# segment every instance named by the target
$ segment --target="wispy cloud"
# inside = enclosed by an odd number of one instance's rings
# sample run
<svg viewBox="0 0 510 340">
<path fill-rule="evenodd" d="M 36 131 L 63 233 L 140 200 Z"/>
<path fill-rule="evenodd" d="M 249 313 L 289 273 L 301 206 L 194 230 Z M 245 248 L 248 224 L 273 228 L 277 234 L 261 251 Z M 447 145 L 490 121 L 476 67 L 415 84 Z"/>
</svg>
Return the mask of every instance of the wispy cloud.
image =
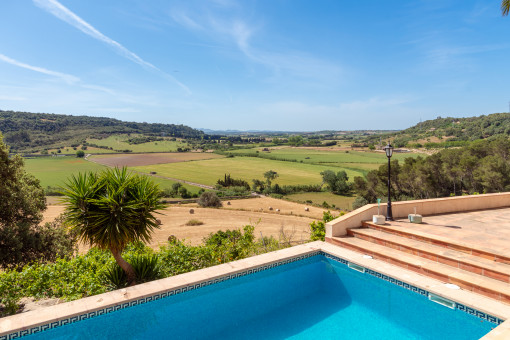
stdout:
<svg viewBox="0 0 510 340">
<path fill-rule="evenodd" d="M 36 5 L 86 34 L 110 46 L 118 53 L 122 56 L 138 64 L 146 69 L 157 72 L 165 78 L 176 83 L 189 94 L 192 94 L 189 88 L 174 77 L 168 74 L 152 64 L 146 61 L 116 41 L 105 35 L 56 0 L 32 0 Z"/>
<path fill-rule="evenodd" d="M 80 81 L 79 78 L 72 75 L 67 74 L 55 71 L 49 70 L 45 68 L 34 66 L 15 60 L 4 55 L 0 53 L 0 60 L 13 65 L 30 70 L 48 75 L 59 78 L 70 84 L 76 83 Z"/>
<path fill-rule="evenodd" d="M 55 77 L 62 80 L 66 83 L 70 85 L 78 86 L 82 88 L 93 90 L 106 93 L 117 96 L 118 94 L 113 90 L 106 87 L 97 85 L 89 84 L 84 83 L 79 77 L 72 75 L 60 72 L 47 69 L 42 67 L 30 65 L 20 61 L 13 59 L 2 54 L 0 54 L 0 60 L 15 66 L 19 67 L 33 71 Z M 23 100 L 26 98 L 20 99 L 11 99 L 9 100 Z"/>
<path fill-rule="evenodd" d="M 454 64 L 458 63 L 458 58 L 460 57 L 499 50 L 508 49 L 510 46 L 509 44 L 491 44 L 489 45 L 482 45 L 460 46 L 438 46 L 434 48 L 429 49 L 427 53 L 427 58 L 430 63 L 435 66 L 454 66 Z"/>
<path fill-rule="evenodd" d="M 271 70 L 276 77 L 285 74 L 300 78 L 324 80 L 329 79 L 338 79 L 342 70 L 337 64 L 316 57 L 307 52 L 286 49 L 282 47 L 276 50 L 260 44 L 256 45 L 251 42 L 263 32 L 262 25 L 252 23 L 241 14 L 242 10 L 232 1 L 219 1 L 220 5 L 224 3 L 226 8 L 236 8 L 236 11 L 225 13 L 225 11 L 217 12 L 210 8 L 198 8 L 186 11 L 182 8 L 174 9 L 171 13 L 171 18 L 178 24 L 196 33 L 209 36 L 213 40 L 233 45 L 252 63 L 261 65 Z M 263 38 L 257 40 L 264 42 Z"/>
<path fill-rule="evenodd" d="M 24 101 L 28 99 L 26 97 L 16 96 L 12 96 L 0 95 L 0 100 L 9 101 Z"/>
</svg>

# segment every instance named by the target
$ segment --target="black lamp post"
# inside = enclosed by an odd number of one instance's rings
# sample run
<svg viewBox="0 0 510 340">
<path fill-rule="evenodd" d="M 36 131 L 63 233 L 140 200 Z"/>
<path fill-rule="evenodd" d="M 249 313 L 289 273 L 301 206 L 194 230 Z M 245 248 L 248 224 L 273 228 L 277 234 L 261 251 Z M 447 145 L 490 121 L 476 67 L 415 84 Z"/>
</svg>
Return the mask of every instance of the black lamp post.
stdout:
<svg viewBox="0 0 510 340">
<path fill-rule="evenodd" d="M 388 159 L 388 195 L 387 210 L 386 221 L 393 221 L 392 211 L 391 202 L 391 187 L 390 172 L 391 174 L 390 165 L 390 159 L 392 156 L 393 150 L 394 148 L 388 142 L 388 145 L 383 148 L 385 152 Z"/>
</svg>

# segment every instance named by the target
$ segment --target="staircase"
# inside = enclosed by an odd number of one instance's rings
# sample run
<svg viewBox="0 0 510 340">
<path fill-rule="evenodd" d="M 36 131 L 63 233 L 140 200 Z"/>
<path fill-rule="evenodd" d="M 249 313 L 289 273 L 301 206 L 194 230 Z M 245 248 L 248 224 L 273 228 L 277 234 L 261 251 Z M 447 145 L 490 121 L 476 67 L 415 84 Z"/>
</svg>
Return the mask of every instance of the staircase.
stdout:
<svg viewBox="0 0 510 340">
<path fill-rule="evenodd" d="M 405 228 L 388 225 L 376 225 L 370 222 L 363 222 L 363 227 L 348 230 L 347 236 L 328 238 L 327 242 L 371 256 L 377 259 L 411 270 L 447 283 L 455 284 L 463 288 L 510 304 L 510 255 L 506 255 L 490 249 L 485 249 L 459 242 L 443 237 L 412 230 L 412 228 Z"/>
</svg>

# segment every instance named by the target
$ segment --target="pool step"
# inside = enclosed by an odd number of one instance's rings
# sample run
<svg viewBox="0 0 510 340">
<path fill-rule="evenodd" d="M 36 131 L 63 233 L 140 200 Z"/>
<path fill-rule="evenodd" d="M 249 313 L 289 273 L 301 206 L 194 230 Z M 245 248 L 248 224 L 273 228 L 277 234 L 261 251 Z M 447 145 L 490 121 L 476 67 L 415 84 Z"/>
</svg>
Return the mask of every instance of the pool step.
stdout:
<svg viewBox="0 0 510 340">
<path fill-rule="evenodd" d="M 388 247 L 444 264 L 498 280 L 508 283 L 510 283 L 510 265 L 467 253 L 440 246 L 414 239 L 404 237 L 374 229 L 362 228 L 348 229 L 348 235 L 349 235 L 374 243 Z"/>
<path fill-rule="evenodd" d="M 327 241 L 333 244 L 372 256 L 376 259 L 381 260 L 436 279 L 443 282 L 456 284 L 462 288 L 468 290 L 499 300 L 506 303 L 510 303 L 510 284 L 458 268 L 454 267 L 395 249 L 382 245 L 374 243 L 355 237 L 333 237 Z"/>
<path fill-rule="evenodd" d="M 421 231 L 414 230 L 411 228 L 407 228 L 385 224 L 386 225 L 379 225 L 369 222 L 362 222 L 362 226 L 368 228 L 385 232 L 391 234 L 423 242 L 469 254 L 497 262 L 505 263 L 510 265 L 510 256 L 504 253 L 498 252 L 492 249 L 487 249 L 473 244 L 469 244 L 461 242 L 441 236 L 429 234 Z"/>
</svg>

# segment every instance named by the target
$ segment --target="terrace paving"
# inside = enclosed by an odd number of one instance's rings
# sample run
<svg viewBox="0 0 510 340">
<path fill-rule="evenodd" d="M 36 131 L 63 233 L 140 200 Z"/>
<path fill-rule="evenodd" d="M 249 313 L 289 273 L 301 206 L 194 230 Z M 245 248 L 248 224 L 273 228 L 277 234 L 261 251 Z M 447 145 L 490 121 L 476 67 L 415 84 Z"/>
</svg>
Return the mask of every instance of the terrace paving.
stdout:
<svg viewBox="0 0 510 340">
<path fill-rule="evenodd" d="M 444 282 L 456 284 L 462 288 L 510 304 L 510 207 L 494 209 L 424 216 L 422 224 L 414 224 L 405 219 L 399 219 L 380 225 L 364 221 L 361 228 L 349 228 L 345 236 L 326 239 L 330 243 L 362 253 L 370 255 L 378 259 L 416 272 L 422 275 L 429 276 Z"/>
<path fill-rule="evenodd" d="M 495 209 L 430 216 L 423 216 L 423 224 L 414 224 L 409 222 L 405 219 L 400 219 L 387 223 L 388 225 L 406 230 L 415 231 L 446 238 L 478 248 L 482 248 L 494 252 L 510 255 L 510 208 Z"/>
</svg>

